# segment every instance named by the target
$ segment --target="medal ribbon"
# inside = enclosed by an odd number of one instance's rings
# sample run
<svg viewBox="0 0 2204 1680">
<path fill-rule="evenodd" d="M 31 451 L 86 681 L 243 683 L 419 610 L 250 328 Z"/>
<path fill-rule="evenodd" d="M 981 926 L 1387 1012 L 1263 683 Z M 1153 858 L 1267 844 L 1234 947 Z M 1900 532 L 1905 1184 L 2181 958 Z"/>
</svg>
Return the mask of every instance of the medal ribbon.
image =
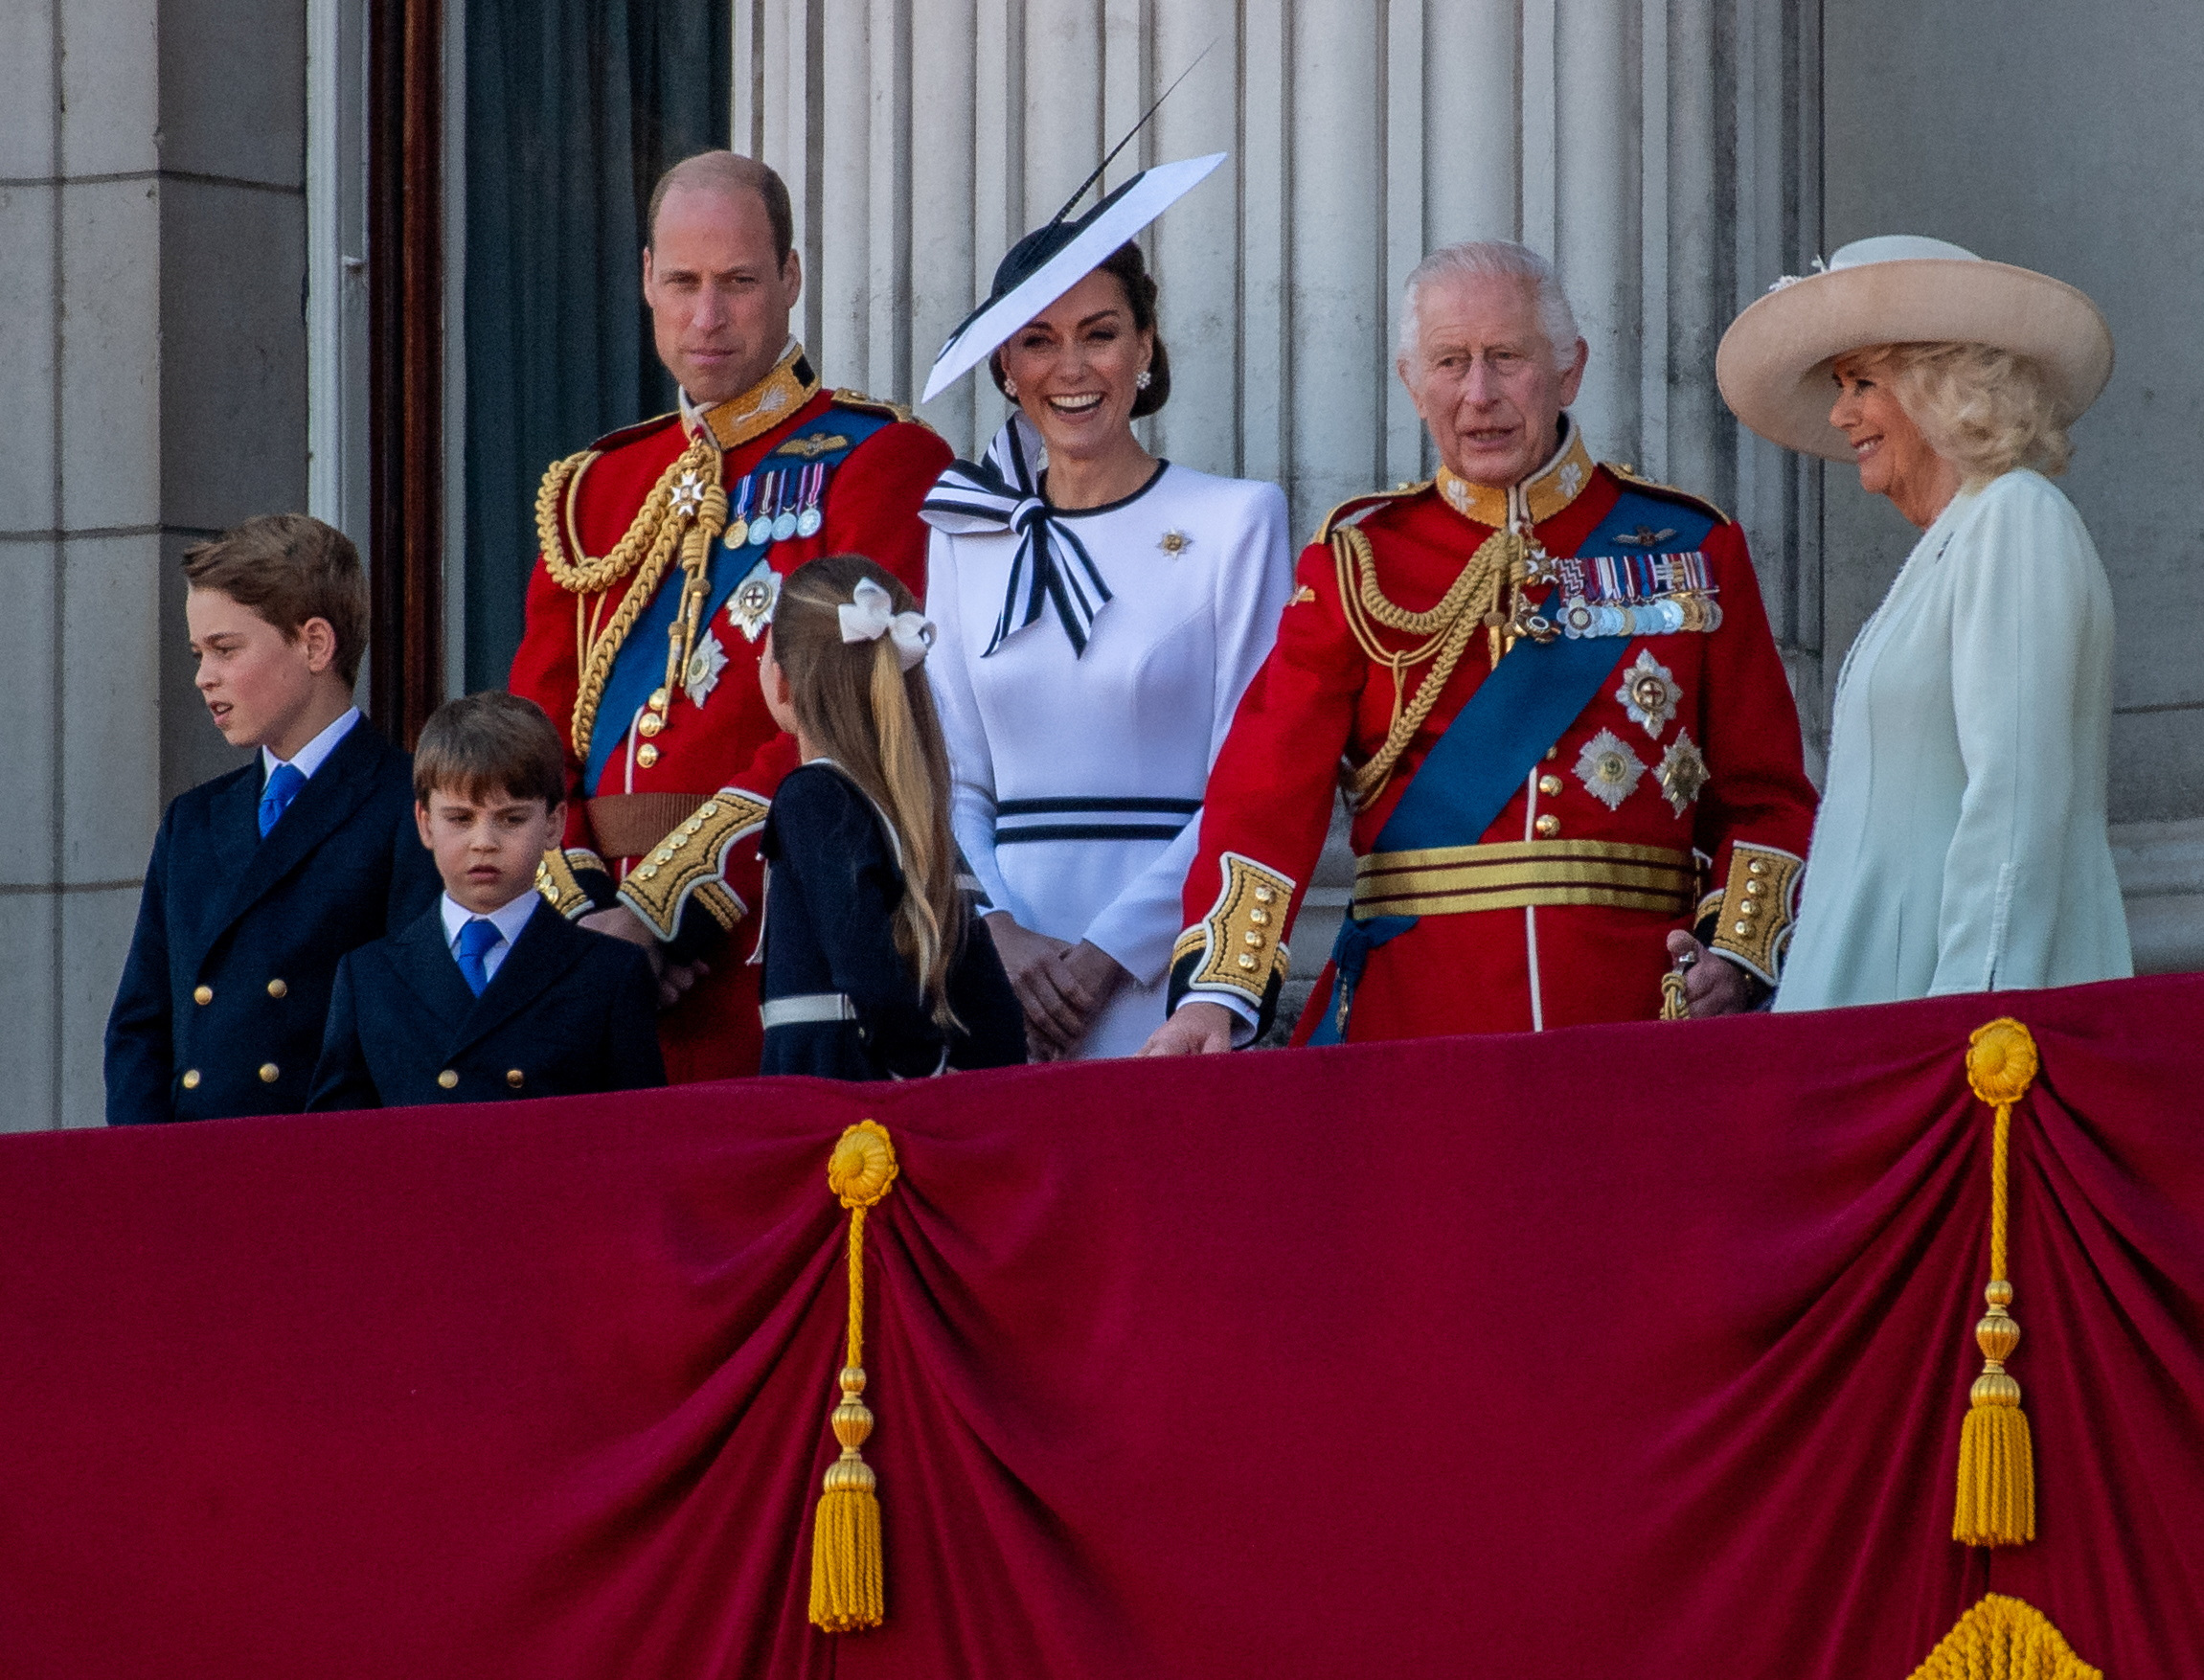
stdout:
<svg viewBox="0 0 2204 1680">
<path fill-rule="evenodd" d="M 1014 415 L 992 439 L 984 463 L 957 461 L 944 470 L 920 508 L 921 517 L 936 528 L 954 534 L 1011 532 L 1020 537 L 1011 564 L 1003 606 L 983 658 L 992 653 L 1010 636 L 1038 621 L 1045 604 L 1052 605 L 1077 656 L 1083 655 L 1096 616 L 1113 597 L 1089 553 L 1070 526 L 1056 516 L 1040 494 L 1034 466 L 1039 440 L 1022 415 Z"/>
</svg>

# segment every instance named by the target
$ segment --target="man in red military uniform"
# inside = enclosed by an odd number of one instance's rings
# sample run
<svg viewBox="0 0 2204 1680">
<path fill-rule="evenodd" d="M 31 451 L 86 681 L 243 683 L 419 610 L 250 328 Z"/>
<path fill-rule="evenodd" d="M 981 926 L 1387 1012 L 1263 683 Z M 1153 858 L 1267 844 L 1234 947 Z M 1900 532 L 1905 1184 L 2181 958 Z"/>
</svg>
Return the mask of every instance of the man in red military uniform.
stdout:
<svg viewBox="0 0 2204 1680">
<path fill-rule="evenodd" d="M 1354 499 L 1332 512 L 1304 555 L 1275 648 L 1245 695 L 1210 780 L 1172 975 L 1172 1012 L 1143 1054 L 1217 1051 L 1254 1035 L 1275 1003 L 1290 924 L 1324 841 L 1335 784 L 1347 784 L 1358 868 L 1352 910 L 1295 1038 L 1313 1043 L 1529 1029 L 1658 1016 L 1672 956 L 1689 970 L 1675 988 L 1693 1014 L 1744 1008 L 1778 978 L 1816 798 L 1803 772 L 1796 710 L 1766 622 L 1741 530 L 1707 502 L 1592 461 L 1568 415 L 1588 352 L 1548 263 L 1519 245 L 1488 241 L 1436 252 L 1409 279 L 1399 367 L 1444 465 L 1433 484 Z"/>
<path fill-rule="evenodd" d="M 570 783 L 564 848 L 546 856 L 538 886 L 563 915 L 649 947 L 662 976 L 661 1037 L 670 1077 L 677 1082 L 755 1073 L 761 1042 L 757 978 L 741 925 L 763 902 L 756 838 L 780 778 L 797 762 L 794 742 L 774 725 L 760 692 L 756 666 L 781 578 L 816 556 L 853 551 L 875 558 L 923 597 L 926 532 L 917 509 L 952 453 L 937 435 L 894 406 L 825 386 L 787 327 L 802 283 L 786 187 L 769 168 L 725 151 L 677 163 L 654 190 L 642 276 L 658 354 L 681 386 L 681 411 L 615 433 L 548 470 L 536 504 L 540 552 L 510 688 L 540 703 L 566 735 Z"/>
</svg>

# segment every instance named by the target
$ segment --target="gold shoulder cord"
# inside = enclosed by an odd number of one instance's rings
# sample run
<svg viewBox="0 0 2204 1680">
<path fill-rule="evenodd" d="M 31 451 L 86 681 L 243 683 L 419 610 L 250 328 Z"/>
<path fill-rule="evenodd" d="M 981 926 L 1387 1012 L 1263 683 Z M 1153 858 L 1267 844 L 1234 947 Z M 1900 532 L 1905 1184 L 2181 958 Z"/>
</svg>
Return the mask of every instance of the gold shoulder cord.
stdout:
<svg viewBox="0 0 2204 1680">
<path fill-rule="evenodd" d="M 1494 664 L 1504 647 L 1498 638 L 1511 616 L 1502 609 L 1507 590 L 1521 583 L 1527 572 L 1528 548 L 1520 534 L 1503 527 L 1481 544 L 1439 602 L 1426 612 L 1412 612 L 1388 600 L 1377 586 L 1375 554 L 1366 534 L 1352 525 L 1331 534 L 1340 598 L 1349 626 L 1366 656 L 1392 674 L 1394 700 L 1387 738 L 1375 754 L 1353 773 L 1351 789 L 1357 809 L 1366 808 L 1386 784 L 1399 758 L 1435 707 L 1478 627 L 1495 631 Z M 1425 639 L 1410 648 L 1396 650 L 1385 647 L 1375 633 L 1378 625 Z M 1411 699 L 1405 692 L 1406 673 L 1420 664 L 1435 661 Z"/>
<path fill-rule="evenodd" d="M 669 571 L 678 546 L 685 575 L 682 603 L 671 631 L 667 686 L 670 690 L 690 658 L 708 590 L 711 546 L 726 523 L 726 499 L 721 478 L 719 448 L 709 432 L 703 432 L 665 469 L 619 543 L 602 558 L 587 556 L 572 525 L 572 503 L 583 473 L 597 453 L 585 450 L 555 464 L 545 474 L 536 500 L 537 535 L 547 573 L 558 587 L 581 597 L 605 591 L 634 569 L 635 576 L 607 624 L 596 630 L 588 602 L 577 601 L 579 684 L 571 724 L 573 751 L 586 759 L 602 690 L 625 640 Z"/>
</svg>

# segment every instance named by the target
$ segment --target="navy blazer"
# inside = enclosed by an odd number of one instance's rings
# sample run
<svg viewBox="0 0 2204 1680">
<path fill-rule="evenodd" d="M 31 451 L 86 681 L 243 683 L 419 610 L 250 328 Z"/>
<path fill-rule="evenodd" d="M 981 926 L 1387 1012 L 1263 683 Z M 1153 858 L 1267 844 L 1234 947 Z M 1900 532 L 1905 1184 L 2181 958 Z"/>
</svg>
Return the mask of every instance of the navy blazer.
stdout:
<svg viewBox="0 0 2204 1680">
<path fill-rule="evenodd" d="M 869 797 L 836 766 L 817 761 L 787 773 L 775 793 L 760 847 L 768 863 L 761 994 L 765 1001 L 840 993 L 855 1018 L 775 1025 L 764 1032 L 761 1073 L 803 1074 L 852 1080 L 925 1077 L 943 1070 L 1016 1065 L 1027 1059 L 1023 1016 L 988 930 L 972 918 L 946 977 L 947 999 L 962 1029 L 945 1031 L 930 1017 L 910 966 L 894 943 L 894 915 L 907 889 L 884 825 Z"/>
<path fill-rule="evenodd" d="M 436 902 L 442 886 L 415 825 L 410 756 L 391 746 L 363 717 L 349 730 L 263 840 L 257 823 L 264 772 L 261 759 L 179 795 L 165 813 L 146 877 L 137 925 L 105 1035 L 106 1113 L 110 1125 L 303 1111 L 339 960 L 348 951 L 408 922 Z"/>
<path fill-rule="evenodd" d="M 639 945 L 579 927 L 539 904 L 478 998 L 465 983 L 446 938 L 439 906 L 399 932 L 353 951 L 339 965 L 326 1034 L 307 1107 L 316 1111 L 574 1095 L 659 1086 L 666 1082 L 656 1028 L 657 984 L 647 953 Z"/>
</svg>

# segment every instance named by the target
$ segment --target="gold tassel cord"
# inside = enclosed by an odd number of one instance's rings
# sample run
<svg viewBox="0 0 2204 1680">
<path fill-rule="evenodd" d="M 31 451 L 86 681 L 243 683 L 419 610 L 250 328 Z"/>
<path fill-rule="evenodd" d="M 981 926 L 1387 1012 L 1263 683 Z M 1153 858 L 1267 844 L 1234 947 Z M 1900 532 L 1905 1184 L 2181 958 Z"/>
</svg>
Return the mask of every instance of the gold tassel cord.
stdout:
<svg viewBox="0 0 2204 1680">
<path fill-rule="evenodd" d="M 1978 1100 L 1994 1109 L 1988 1307 L 1974 1333 L 1987 1364 L 1970 1390 L 1970 1407 L 1963 1425 L 1953 1528 L 1954 1540 L 1971 1546 L 2017 1546 L 2034 1541 L 2035 1531 L 2033 1447 L 2018 1383 L 2004 1368 L 2020 1341 L 2021 1329 L 2007 1310 L 2014 1297 L 2008 1275 L 2009 1158 L 2011 1111 L 2034 1080 L 2040 1061 L 2029 1030 L 2015 1020 L 2001 1017 L 1971 1033 L 1967 1060 L 1968 1082 Z"/>
<path fill-rule="evenodd" d="M 863 1235 L 866 1213 L 888 1193 L 900 1171 L 889 1134 L 879 1124 L 869 1119 L 844 1130 L 828 1166 L 828 1187 L 851 1215 L 847 1242 L 849 1295 L 846 1362 L 837 1378 L 841 1397 L 831 1412 L 831 1425 L 843 1451 L 828 1469 L 814 1525 L 809 1621 L 828 1632 L 843 1633 L 877 1626 L 884 1621 L 884 1577 L 876 1478 L 860 1454 L 875 1420 L 862 1399 L 867 1378 L 863 1367 Z"/>
<path fill-rule="evenodd" d="M 2022 1599 L 1990 1593 L 1971 1607 L 1918 1669 L 1909 1680 L 2103 1680 L 2102 1672 L 2080 1658 L 2048 1618 Z"/>
<path fill-rule="evenodd" d="M 1510 589 L 1519 589 L 1528 570 L 1528 546 L 1521 535 L 1508 528 L 1495 532 L 1480 545 L 1438 603 L 1424 612 L 1413 612 L 1387 599 L 1377 585 L 1375 555 L 1367 536 L 1357 528 L 1348 526 L 1331 536 L 1342 608 L 1352 633 L 1373 662 L 1390 671 L 1394 687 L 1393 715 L 1386 739 L 1370 760 L 1353 772 L 1350 792 L 1357 809 L 1366 808 L 1381 793 L 1398 760 L 1433 710 L 1480 624 L 1501 636 L 1511 616 L 1505 606 Z M 1376 625 L 1426 639 L 1407 649 L 1387 649 L 1375 634 Z M 1428 661 L 1436 661 L 1411 699 L 1405 695 L 1406 672 Z M 1502 647 L 1496 642 L 1493 652 L 1495 665 Z"/>
</svg>

